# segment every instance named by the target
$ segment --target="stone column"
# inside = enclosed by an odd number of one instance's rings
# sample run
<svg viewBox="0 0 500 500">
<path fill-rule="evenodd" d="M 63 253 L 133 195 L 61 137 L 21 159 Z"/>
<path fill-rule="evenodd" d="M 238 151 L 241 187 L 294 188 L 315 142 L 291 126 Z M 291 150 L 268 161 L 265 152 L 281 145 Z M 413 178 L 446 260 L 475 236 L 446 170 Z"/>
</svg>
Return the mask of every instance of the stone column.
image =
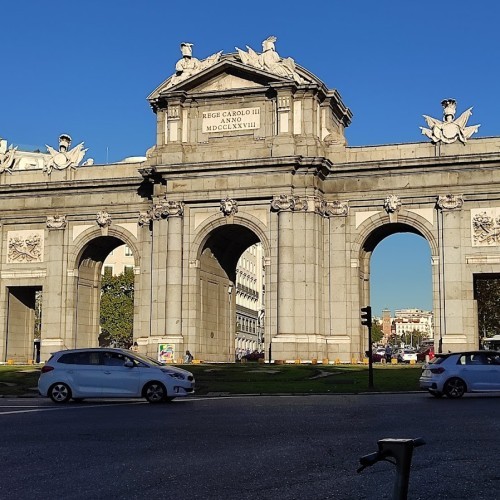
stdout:
<svg viewBox="0 0 500 500">
<path fill-rule="evenodd" d="M 183 275 L 182 262 L 182 235 L 184 204 L 181 202 L 167 202 L 165 209 L 168 219 L 167 242 L 166 273 L 166 318 L 165 333 L 169 336 L 182 336 L 182 279 Z"/>
<path fill-rule="evenodd" d="M 277 337 L 273 339 L 273 358 L 278 359 L 310 359 L 322 356 L 324 348 L 322 337 L 324 325 L 322 321 L 324 314 L 322 303 L 323 280 L 320 271 L 323 256 L 321 242 L 323 218 L 318 214 L 316 197 L 303 197 L 282 195 L 273 199 L 271 207 L 274 211 L 278 211 L 278 265 L 277 288 Z"/>
</svg>

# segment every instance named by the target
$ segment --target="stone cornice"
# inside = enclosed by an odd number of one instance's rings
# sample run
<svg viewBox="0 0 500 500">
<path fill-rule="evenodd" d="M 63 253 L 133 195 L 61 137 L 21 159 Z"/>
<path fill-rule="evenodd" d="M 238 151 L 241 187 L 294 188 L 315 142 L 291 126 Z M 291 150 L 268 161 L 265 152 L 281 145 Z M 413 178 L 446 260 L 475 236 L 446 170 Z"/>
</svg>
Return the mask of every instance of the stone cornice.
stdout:
<svg viewBox="0 0 500 500">
<path fill-rule="evenodd" d="M 417 169 L 421 171 L 424 168 L 430 168 L 437 171 L 444 167 L 448 171 L 454 167 L 458 170 L 463 170 L 467 168 L 474 169 L 479 168 L 484 169 L 489 167 L 494 168 L 500 168 L 500 154 L 496 153 L 477 153 L 479 154 L 464 155 L 423 157 L 402 159 L 391 159 L 371 161 L 362 161 L 333 163 L 330 172 L 336 175 L 341 174 L 354 174 L 358 175 L 364 172 L 368 175 L 373 175 L 374 171 L 382 173 L 392 170 L 403 170 L 413 171 Z"/>
<path fill-rule="evenodd" d="M 203 177 L 218 176 L 222 174 L 235 175 L 235 171 L 241 172 L 246 170 L 258 173 L 269 173 L 274 174 L 278 171 L 285 170 L 289 170 L 295 172 L 313 167 L 316 171 L 325 173 L 332 167 L 332 163 L 327 159 L 323 157 L 314 157 L 293 156 L 289 157 L 276 157 L 256 158 L 245 160 L 188 163 L 164 165 L 158 165 L 154 167 L 155 173 L 165 178 L 178 177 L 179 175 L 191 177 L 199 176 Z"/>
</svg>

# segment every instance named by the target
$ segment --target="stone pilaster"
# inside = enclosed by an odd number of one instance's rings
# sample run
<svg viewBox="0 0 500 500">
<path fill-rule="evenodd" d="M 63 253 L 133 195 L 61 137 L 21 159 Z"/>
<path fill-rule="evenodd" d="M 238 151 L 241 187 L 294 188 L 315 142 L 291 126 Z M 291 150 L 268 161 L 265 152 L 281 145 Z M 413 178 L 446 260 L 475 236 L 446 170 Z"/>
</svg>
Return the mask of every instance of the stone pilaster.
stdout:
<svg viewBox="0 0 500 500">
<path fill-rule="evenodd" d="M 66 218 L 61 216 L 48 216 L 47 221 L 47 229 L 45 233 L 45 250 L 46 272 L 47 278 L 43 287 L 42 304 L 43 318 L 41 336 L 41 360 L 47 360 L 54 348 L 69 348 L 74 347 L 72 339 L 66 337 L 70 334 L 65 321 L 65 309 L 68 305 L 64 299 L 66 295 L 66 283 L 65 276 L 66 261 L 60 257 L 65 254 L 65 238 Z"/>
</svg>

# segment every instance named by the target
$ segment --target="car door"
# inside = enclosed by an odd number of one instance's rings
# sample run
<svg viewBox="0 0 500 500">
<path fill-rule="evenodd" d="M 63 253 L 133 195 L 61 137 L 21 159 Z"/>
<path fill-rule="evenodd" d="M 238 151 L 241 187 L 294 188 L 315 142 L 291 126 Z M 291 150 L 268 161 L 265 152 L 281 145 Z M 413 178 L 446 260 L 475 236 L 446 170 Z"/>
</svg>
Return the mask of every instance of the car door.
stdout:
<svg viewBox="0 0 500 500">
<path fill-rule="evenodd" d="M 486 387 L 485 390 L 500 391 L 500 353 L 485 353 L 486 368 L 485 371 L 485 383 Z"/>
<path fill-rule="evenodd" d="M 140 397 L 140 391 L 139 386 L 140 384 L 140 372 L 132 358 L 121 352 L 115 351 L 102 351 L 102 397 Z M 133 362 L 133 367 L 124 365 L 128 361 Z"/>
<path fill-rule="evenodd" d="M 101 382 L 101 373 L 100 356 L 98 351 L 78 351 L 62 355 L 58 362 L 59 368 L 65 370 L 66 376 L 66 380 L 69 385 L 74 396 L 79 397 L 99 397 L 102 391 Z"/>
<path fill-rule="evenodd" d="M 485 353 L 470 353 L 466 359 L 466 363 L 464 367 L 464 372 L 466 376 L 466 380 L 469 390 L 474 391 L 480 391 L 491 390 L 492 373 L 491 366 L 488 365 Z"/>
</svg>

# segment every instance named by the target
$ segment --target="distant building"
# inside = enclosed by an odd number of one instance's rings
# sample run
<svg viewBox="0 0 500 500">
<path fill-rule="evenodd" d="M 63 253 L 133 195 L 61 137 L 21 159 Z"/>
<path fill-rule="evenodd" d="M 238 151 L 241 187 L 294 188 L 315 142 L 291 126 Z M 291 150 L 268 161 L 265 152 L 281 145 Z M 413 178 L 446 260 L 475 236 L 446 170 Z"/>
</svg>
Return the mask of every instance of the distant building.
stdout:
<svg viewBox="0 0 500 500">
<path fill-rule="evenodd" d="M 132 250 L 126 245 L 121 245 L 110 252 L 103 264 L 102 270 L 102 274 L 110 272 L 113 276 L 117 276 L 121 274 L 127 269 L 133 270 L 134 268 L 135 262 Z"/>
<path fill-rule="evenodd" d="M 236 269 L 236 333 L 235 346 L 237 354 L 249 351 L 262 350 L 264 334 L 264 278 L 263 255 L 261 244 L 255 244 L 250 247 L 243 253 L 238 262 Z"/>
<path fill-rule="evenodd" d="M 399 337 L 405 334 L 410 334 L 415 331 L 420 332 L 425 338 L 432 338 L 434 334 L 433 327 L 433 313 L 430 311 L 426 311 L 419 309 L 401 309 L 395 311 L 395 318 L 393 319 L 394 333 Z"/>
<path fill-rule="evenodd" d="M 392 320 L 391 315 L 391 311 L 385 308 L 382 312 L 382 330 L 384 338 L 384 340 L 387 340 L 391 334 Z"/>
</svg>

